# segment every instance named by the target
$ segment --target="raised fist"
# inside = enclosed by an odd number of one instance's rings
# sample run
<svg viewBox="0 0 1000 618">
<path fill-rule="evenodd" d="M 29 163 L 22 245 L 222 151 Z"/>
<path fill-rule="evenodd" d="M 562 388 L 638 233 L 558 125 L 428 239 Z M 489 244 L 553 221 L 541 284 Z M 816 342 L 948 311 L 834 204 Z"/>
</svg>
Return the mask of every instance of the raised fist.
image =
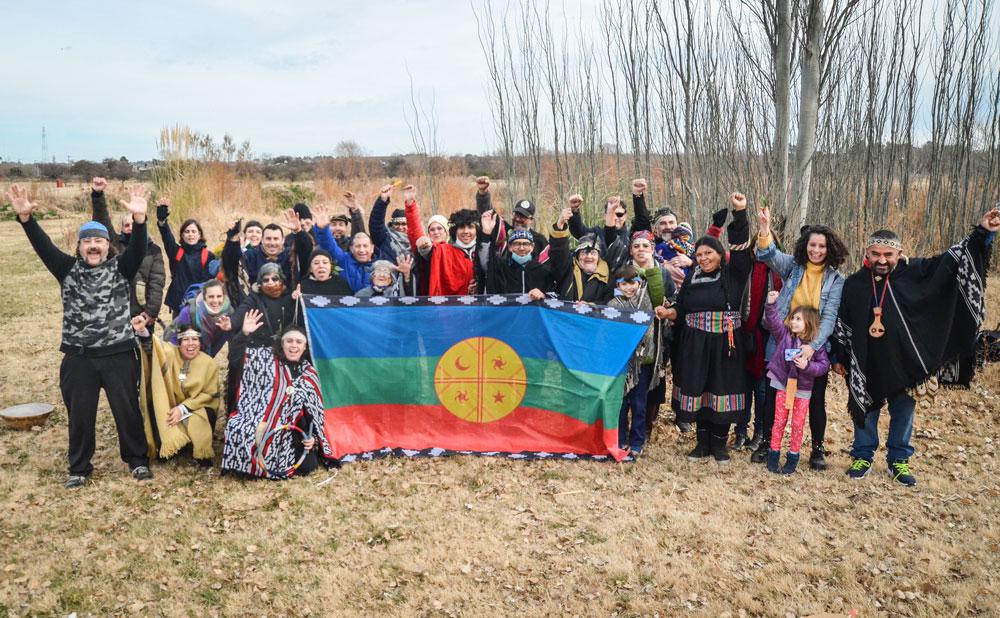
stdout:
<svg viewBox="0 0 1000 618">
<path fill-rule="evenodd" d="M 632 181 L 632 189 L 633 195 L 639 196 L 643 195 L 647 187 L 647 181 L 643 178 L 637 178 Z"/>
<path fill-rule="evenodd" d="M 409 203 L 415 201 L 416 193 L 416 188 L 412 185 L 406 185 L 403 189 L 404 203 Z"/>
<path fill-rule="evenodd" d="M 104 192 L 107 186 L 107 182 L 105 178 L 101 177 L 94 177 L 92 180 L 92 190 L 95 192 Z"/>
<path fill-rule="evenodd" d="M 573 208 L 564 208 L 561 212 L 559 218 L 556 223 L 554 227 L 557 229 L 562 230 L 566 229 L 569 220 L 573 214 Z"/>
<path fill-rule="evenodd" d="M 568 199 L 569 207 L 574 210 L 579 209 L 582 204 L 583 200 L 582 196 L 579 194 L 572 194 Z"/>
<path fill-rule="evenodd" d="M 480 193 L 486 193 L 489 189 L 490 184 L 490 180 L 488 176 L 481 176 L 476 179 L 477 191 Z"/>
<path fill-rule="evenodd" d="M 747 200 L 745 195 L 739 192 L 735 192 L 730 195 L 730 203 L 734 211 L 738 211 L 746 209 L 747 205 Z"/>
<path fill-rule="evenodd" d="M 775 304 L 777 301 L 781 291 L 773 290 L 768 292 L 766 303 L 768 304 Z"/>
</svg>

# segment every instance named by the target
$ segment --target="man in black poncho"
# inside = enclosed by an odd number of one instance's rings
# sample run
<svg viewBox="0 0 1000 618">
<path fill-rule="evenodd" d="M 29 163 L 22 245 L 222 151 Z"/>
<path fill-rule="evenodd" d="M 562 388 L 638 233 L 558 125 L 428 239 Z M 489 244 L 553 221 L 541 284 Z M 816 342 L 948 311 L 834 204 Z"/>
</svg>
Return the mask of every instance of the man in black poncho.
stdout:
<svg viewBox="0 0 1000 618">
<path fill-rule="evenodd" d="M 832 367 L 839 375 L 845 375 L 849 392 L 848 406 L 854 422 L 853 462 L 846 474 L 852 478 L 862 479 L 871 468 L 878 443 L 877 425 L 882 404 L 887 402 L 890 418 L 887 441 L 889 477 L 907 486 L 917 483 L 908 465 L 914 450 L 910 443 L 917 394 L 928 391 L 935 380 L 945 384 L 968 385 L 974 374 L 974 343 L 983 318 L 986 270 L 993 238 L 1000 225 L 1000 212 L 995 208 L 985 214 L 969 236 L 939 256 L 923 259 L 908 259 L 902 255 L 902 242 L 894 232 L 883 230 L 874 233 L 867 242 L 864 266 L 846 280 L 833 343 L 835 356 L 839 362 Z"/>
</svg>

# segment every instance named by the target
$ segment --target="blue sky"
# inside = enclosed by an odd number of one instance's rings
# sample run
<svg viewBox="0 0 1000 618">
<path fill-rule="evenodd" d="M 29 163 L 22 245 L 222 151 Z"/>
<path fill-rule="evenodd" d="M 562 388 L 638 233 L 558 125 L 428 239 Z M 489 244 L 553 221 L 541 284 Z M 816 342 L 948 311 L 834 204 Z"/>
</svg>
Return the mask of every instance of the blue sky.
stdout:
<svg viewBox="0 0 1000 618">
<path fill-rule="evenodd" d="M 47 159 L 93 159 L 123 155 L 133 159 L 153 158 L 159 128 L 179 123 L 220 138 L 226 132 L 239 141 L 249 139 L 255 153 L 306 155 L 330 153 L 341 140 L 355 140 L 369 153 L 387 154 L 414 150 L 405 114 L 410 98 L 409 69 L 419 96 L 427 103 L 433 97 L 440 120 L 439 141 L 442 151 L 480 153 L 493 147 L 492 126 L 485 91 L 485 69 L 472 10 L 466 0 L 406 0 L 299 2 L 212 0 L 207 2 L 129 3 L 21 2 L 5 7 L 3 102 L 0 106 L 0 156 L 7 160 L 39 160 L 42 156 L 42 126 L 47 130 Z"/>
</svg>

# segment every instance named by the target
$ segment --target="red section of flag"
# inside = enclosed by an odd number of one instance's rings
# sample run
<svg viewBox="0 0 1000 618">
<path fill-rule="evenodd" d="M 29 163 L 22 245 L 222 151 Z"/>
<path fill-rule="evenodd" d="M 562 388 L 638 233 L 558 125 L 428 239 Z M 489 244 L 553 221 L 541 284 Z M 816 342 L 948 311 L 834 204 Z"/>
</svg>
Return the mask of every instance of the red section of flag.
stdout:
<svg viewBox="0 0 1000 618">
<path fill-rule="evenodd" d="M 337 458 L 381 449 L 386 447 L 419 450 L 434 448 L 457 451 L 521 453 L 526 452 L 571 453 L 589 455 L 609 455 L 620 461 L 626 453 L 618 448 L 618 429 L 605 430 L 601 421 L 592 426 L 558 412 L 528 407 L 519 407 L 505 417 L 489 423 L 475 423 L 460 419 L 439 406 L 391 404 L 350 405 L 325 411 L 325 433 Z"/>
</svg>

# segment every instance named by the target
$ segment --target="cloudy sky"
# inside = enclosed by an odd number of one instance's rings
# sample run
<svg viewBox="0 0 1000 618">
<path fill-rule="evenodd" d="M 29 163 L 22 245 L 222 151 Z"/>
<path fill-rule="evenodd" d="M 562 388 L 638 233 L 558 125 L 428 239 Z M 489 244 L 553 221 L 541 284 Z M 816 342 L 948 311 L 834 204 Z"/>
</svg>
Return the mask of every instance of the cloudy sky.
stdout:
<svg viewBox="0 0 1000 618">
<path fill-rule="evenodd" d="M 239 141 L 249 139 L 255 153 L 305 155 L 330 153 L 341 140 L 356 140 L 368 153 L 385 154 L 414 150 L 405 115 L 410 99 L 408 68 L 419 96 L 428 104 L 433 97 L 440 120 L 439 143 L 449 153 L 479 153 L 494 147 L 486 92 L 485 67 L 472 10 L 467 0 L 352 0 L 277 2 L 270 0 L 184 0 L 165 3 L 115 2 L 13 2 L 4 8 L 4 62 L 0 128 L 0 156 L 6 160 L 91 159 L 124 155 L 134 160 L 154 157 L 159 128 L 178 123 L 219 137 L 228 132 Z M 42 126 L 46 133 L 47 151 L 42 151 Z"/>
</svg>

